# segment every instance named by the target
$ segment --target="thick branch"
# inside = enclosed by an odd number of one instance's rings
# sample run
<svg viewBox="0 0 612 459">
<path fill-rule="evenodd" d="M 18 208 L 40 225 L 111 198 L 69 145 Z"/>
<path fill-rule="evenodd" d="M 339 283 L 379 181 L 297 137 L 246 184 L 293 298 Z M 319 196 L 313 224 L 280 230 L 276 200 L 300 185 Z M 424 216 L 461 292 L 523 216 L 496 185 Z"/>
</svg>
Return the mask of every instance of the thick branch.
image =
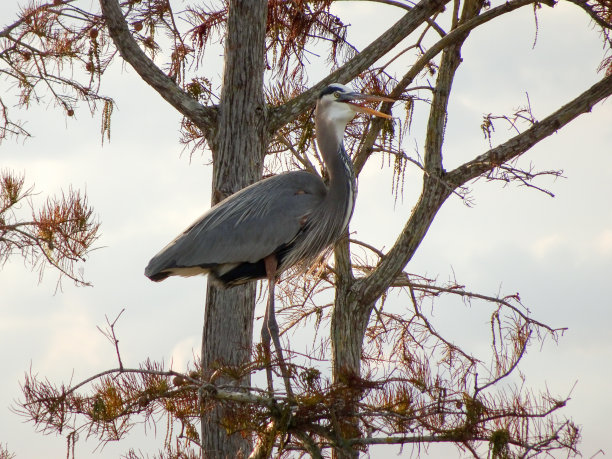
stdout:
<svg viewBox="0 0 612 459">
<path fill-rule="evenodd" d="M 432 15 L 444 7 L 448 0 L 422 0 L 410 11 L 361 52 L 341 67 L 300 95 L 285 104 L 274 109 L 270 121 L 269 130 L 273 132 L 283 125 L 293 120 L 313 104 L 320 91 L 328 85 L 335 82 L 346 83 L 354 78 L 369 67 L 425 22 Z"/>
<path fill-rule="evenodd" d="M 350 444 L 369 445 L 411 444 L 443 443 L 450 442 L 457 442 L 457 438 L 447 434 L 448 435 L 425 435 L 403 436 L 364 437 L 347 440 Z M 484 442 L 488 440 L 487 438 L 483 438 Z"/>
<path fill-rule="evenodd" d="M 456 186 L 460 186 L 473 179 L 524 153 L 540 141 L 559 130 L 581 114 L 591 111 L 593 106 L 612 94 L 612 74 L 601 80 L 586 91 L 558 110 L 541 121 L 536 123 L 527 130 L 504 143 L 492 149 L 446 174 L 446 181 Z"/>
<path fill-rule="evenodd" d="M 154 63 L 142 50 L 132 36 L 118 4 L 117 0 L 100 0 L 100 4 L 111 36 L 123 59 L 131 65 L 147 84 L 153 87 L 161 96 L 182 114 L 194 122 L 203 132 L 208 133 L 216 124 L 216 110 L 210 107 L 203 106 L 185 92 Z"/>
</svg>

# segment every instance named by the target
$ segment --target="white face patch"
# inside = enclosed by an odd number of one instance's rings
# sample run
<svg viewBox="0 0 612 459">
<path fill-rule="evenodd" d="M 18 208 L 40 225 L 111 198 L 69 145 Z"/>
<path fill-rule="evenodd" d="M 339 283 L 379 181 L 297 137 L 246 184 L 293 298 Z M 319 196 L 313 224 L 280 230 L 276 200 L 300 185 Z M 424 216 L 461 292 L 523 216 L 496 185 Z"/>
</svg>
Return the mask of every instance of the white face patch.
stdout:
<svg viewBox="0 0 612 459">
<path fill-rule="evenodd" d="M 334 136 L 340 142 L 343 138 L 346 125 L 355 117 L 356 113 L 352 106 L 344 102 L 338 102 L 333 93 L 324 96 L 319 103 L 324 107 L 325 119 L 325 123 L 332 128 Z"/>
</svg>

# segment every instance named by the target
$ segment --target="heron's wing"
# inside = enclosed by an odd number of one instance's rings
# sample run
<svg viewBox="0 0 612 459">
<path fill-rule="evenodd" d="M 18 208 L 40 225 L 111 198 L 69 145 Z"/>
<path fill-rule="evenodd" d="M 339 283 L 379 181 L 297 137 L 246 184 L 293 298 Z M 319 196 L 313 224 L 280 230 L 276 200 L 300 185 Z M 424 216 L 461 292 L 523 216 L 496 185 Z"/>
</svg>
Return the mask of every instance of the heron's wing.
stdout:
<svg viewBox="0 0 612 459">
<path fill-rule="evenodd" d="M 303 171 L 297 171 L 278 175 L 256 183 L 231 196 L 209 210 L 151 260 L 145 272 L 148 276 L 173 267 L 186 267 L 249 262 L 254 263 L 269 255 L 281 246 L 288 243 L 297 235 L 307 216 L 323 201 L 326 189 L 319 177 Z"/>
</svg>

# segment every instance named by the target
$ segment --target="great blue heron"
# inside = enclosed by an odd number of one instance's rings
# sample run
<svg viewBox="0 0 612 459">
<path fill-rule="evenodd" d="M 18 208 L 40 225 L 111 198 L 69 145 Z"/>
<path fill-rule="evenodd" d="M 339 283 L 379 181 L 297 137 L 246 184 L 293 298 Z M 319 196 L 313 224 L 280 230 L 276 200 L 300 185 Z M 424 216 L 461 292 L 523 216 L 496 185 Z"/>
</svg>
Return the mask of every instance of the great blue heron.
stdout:
<svg viewBox="0 0 612 459">
<path fill-rule="evenodd" d="M 343 136 L 347 123 L 359 112 L 388 118 L 392 116 L 356 104 L 352 101 L 393 101 L 385 97 L 356 93 L 346 86 L 336 83 L 325 88 L 318 97 L 315 113 L 316 137 L 320 152 L 328 171 L 329 179 L 327 187 L 318 175 L 302 171 L 292 171 L 267 178 L 241 190 L 213 207 L 152 258 L 145 270 L 145 275 L 155 282 L 173 275 L 188 276 L 207 273 L 216 283 L 228 287 L 267 277 L 269 284 L 269 295 L 262 332 L 262 340 L 269 351 L 269 340 L 271 334 L 287 384 L 274 311 L 274 285 L 279 273 L 300 263 L 304 267 L 338 239 L 346 229 L 353 212 L 356 193 L 356 180 L 351 161 L 343 146 Z"/>
</svg>

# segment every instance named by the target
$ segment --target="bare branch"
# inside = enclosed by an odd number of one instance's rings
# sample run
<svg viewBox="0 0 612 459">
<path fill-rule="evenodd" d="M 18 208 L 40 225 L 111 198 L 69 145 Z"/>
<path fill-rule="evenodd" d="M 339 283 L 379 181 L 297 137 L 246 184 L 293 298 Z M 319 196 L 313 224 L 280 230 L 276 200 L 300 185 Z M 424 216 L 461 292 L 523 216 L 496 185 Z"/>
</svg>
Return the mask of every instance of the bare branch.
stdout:
<svg viewBox="0 0 612 459">
<path fill-rule="evenodd" d="M 359 1 L 369 1 L 388 5 L 393 6 L 404 9 L 410 11 L 413 7 L 407 3 L 403 3 L 399 1 L 395 0 L 356 0 Z M 427 23 L 441 36 L 444 36 L 446 33 L 436 22 L 430 19 L 427 19 Z M 343 0 L 337 0 L 340 1 L 345 1 Z M 353 0 L 346 0 L 351 1 Z"/>
<path fill-rule="evenodd" d="M 608 31 L 612 30 L 612 20 L 610 16 L 611 8 L 609 2 L 601 1 L 590 2 L 586 0 L 567 0 L 571 3 L 573 3 L 585 11 L 591 18 L 597 24 L 604 30 Z"/>
<path fill-rule="evenodd" d="M 125 308 L 120 311 L 120 312 L 111 324 L 110 320 L 105 316 L 108 327 L 106 330 L 102 330 L 98 325 L 97 329 L 112 343 L 115 348 L 120 370 L 123 370 L 123 364 L 122 362 L 118 344 L 120 343 L 116 336 L 114 327 L 121 316 L 125 310 Z"/>
</svg>

